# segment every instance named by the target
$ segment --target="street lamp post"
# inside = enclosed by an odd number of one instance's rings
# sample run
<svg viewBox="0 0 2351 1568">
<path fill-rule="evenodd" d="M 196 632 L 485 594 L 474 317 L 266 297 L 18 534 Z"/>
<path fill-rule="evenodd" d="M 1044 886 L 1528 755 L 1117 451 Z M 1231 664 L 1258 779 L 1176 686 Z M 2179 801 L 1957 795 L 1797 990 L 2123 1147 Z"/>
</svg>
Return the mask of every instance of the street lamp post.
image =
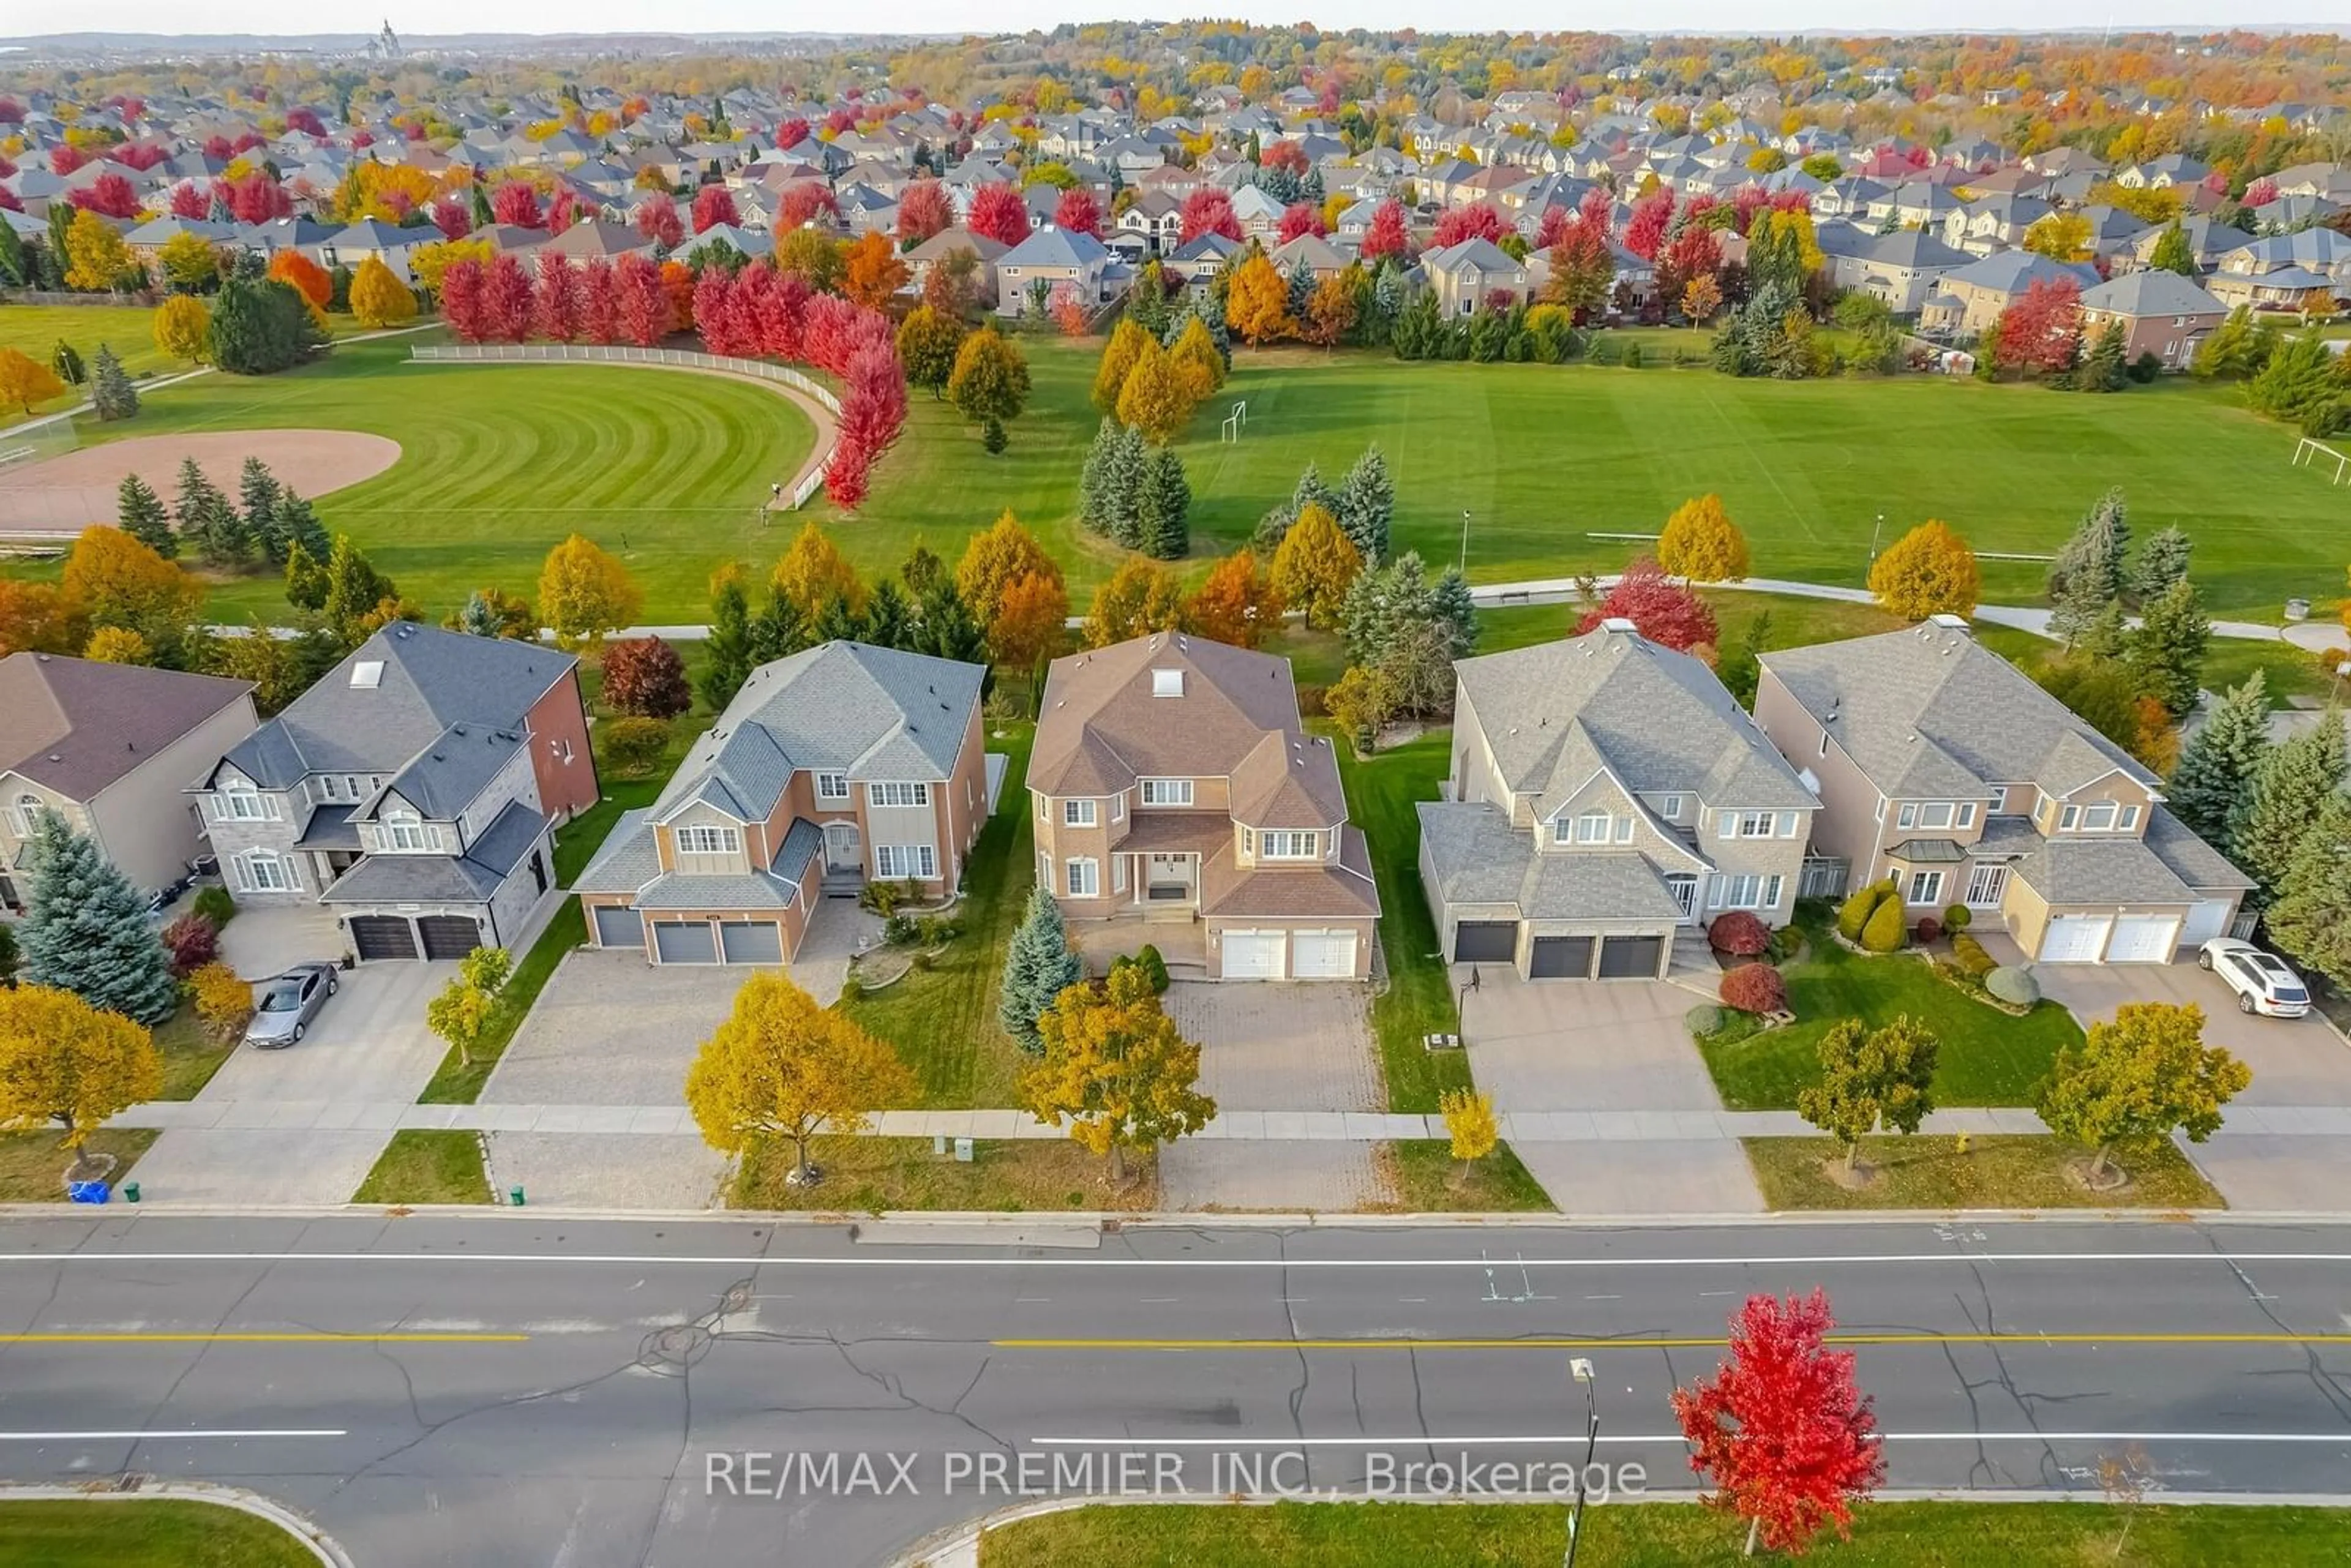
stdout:
<svg viewBox="0 0 2351 1568">
<path fill-rule="evenodd" d="M 1872 542 L 1869 558 L 1870 564 L 1874 566 L 1879 552 L 1879 545 L 1884 521 L 1883 513 L 1876 515 L 1873 529 Z"/>
<path fill-rule="evenodd" d="M 1573 1382 L 1582 1385 L 1587 1406 L 1587 1441 L 1583 1462 L 1577 1472 L 1576 1488 L 1568 1524 L 1568 1536 L 1562 1568 L 1573 1568 L 1579 1545 L 1581 1521 L 1586 1500 L 1589 1473 L 1593 1461 L 1600 1425 L 1596 1408 L 1595 1377 L 1592 1362 L 1584 1357 L 1571 1358 L 1571 1373 Z"/>
<path fill-rule="evenodd" d="M 1462 515 L 1463 525 L 1460 549 L 1459 569 L 1462 575 L 1466 580 L 1467 563 L 1467 551 L 1471 515 L 1469 509 L 1464 508 Z"/>
</svg>

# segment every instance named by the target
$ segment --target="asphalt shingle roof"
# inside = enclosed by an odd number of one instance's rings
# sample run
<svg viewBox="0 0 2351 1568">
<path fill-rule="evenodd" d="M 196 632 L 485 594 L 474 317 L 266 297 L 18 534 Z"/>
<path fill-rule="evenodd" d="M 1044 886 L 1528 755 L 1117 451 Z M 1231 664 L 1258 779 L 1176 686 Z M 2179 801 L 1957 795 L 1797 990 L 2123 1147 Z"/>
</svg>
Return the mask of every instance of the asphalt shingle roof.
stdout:
<svg viewBox="0 0 2351 1568">
<path fill-rule="evenodd" d="M 177 739 L 253 691 L 249 682 L 21 651 L 0 660 L 0 771 L 12 770 L 69 799 L 85 801 L 149 761 Z"/>
</svg>

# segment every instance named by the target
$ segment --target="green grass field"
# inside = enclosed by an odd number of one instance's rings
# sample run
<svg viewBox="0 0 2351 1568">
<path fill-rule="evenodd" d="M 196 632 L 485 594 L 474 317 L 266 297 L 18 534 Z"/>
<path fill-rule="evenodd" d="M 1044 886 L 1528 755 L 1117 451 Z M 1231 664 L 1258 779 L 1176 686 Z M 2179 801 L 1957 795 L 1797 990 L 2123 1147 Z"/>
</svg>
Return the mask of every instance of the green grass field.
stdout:
<svg viewBox="0 0 2351 1568">
<path fill-rule="evenodd" d="M 308 1546 L 267 1520 L 214 1503 L 172 1497 L 124 1501 L 13 1500 L 0 1502 L 0 1561 L 26 1568 L 312 1568 L 320 1559 Z"/>
<path fill-rule="evenodd" d="M 1862 585 L 1875 518 L 1883 513 L 1888 534 L 1938 516 L 1986 551 L 2052 552 L 2105 486 L 2126 486 L 2141 535 L 2176 521 L 2198 542 L 2195 575 L 2214 612 L 2273 619 L 2291 592 L 2330 602 L 2342 590 L 2346 494 L 2312 470 L 2289 467 L 2294 434 L 2244 410 L 2236 391 L 2175 381 L 2107 398 L 1928 377 L 1786 382 L 1734 380 L 1706 372 L 1541 366 L 1405 363 L 1375 354 L 1242 350 L 1228 390 L 1200 413 L 1181 448 L 1193 490 L 1196 557 L 1240 544 L 1311 458 L 1333 482 L 1368 443 L 1384 448 L 1398 487 L 1395 541 L 1440 561 L 1457 559 L 1463 510 L 1470 512 L 1469 574 L 1484 581 L 1552 577 L 1619 566 L 1637 546 L 1586 538 L 1589 532 L 1653 533 L 1688 495 L 1718 491 L 1751 541 L 1757 575 Z M 1115 568 L 1117 555 L 1074 528 L 1076 478 L 1098 418 L 1087 401 L 1099 345 L 1026 337 L 1035 390 L 1005 455 L 991 459 L 952 409 L 918 394 L 904 438 L 877 468 L 872 498 L 841 539 L 862 568 L 895 564 L 917 536 L 946 555 L 1007 507 L 1040 533 L 1070 574 L 1076 598 Z M 1986 599 L 1996 603 L 2036 601 L 2044 569 L 2030 563 L 1986 562 Z M 1249 403 L 1249 433 L 1238 445 L 1217 440 L 1223 411 L 1238 400 Z"/>
<path fill-rule="evenodd" d="M 153 341 L 153 309 L 148 307 L 108 305 L 64 306 L 0 303 L 0 348 L 13 348 L 47 365 L 59 340 L 72 344 L 88 364 L 101 343 L 111 350 L 134 379 L 171 374 L 193 368 L 163 353 Z M 0 409 L 0 428 L 76 404 L 89 394 L 85 385 L 36 405 L 32 417 L 13 407 Z M 329 331 L 340 337 L 361 329 L 349 315 L 329 315 Z"/>
</svg>

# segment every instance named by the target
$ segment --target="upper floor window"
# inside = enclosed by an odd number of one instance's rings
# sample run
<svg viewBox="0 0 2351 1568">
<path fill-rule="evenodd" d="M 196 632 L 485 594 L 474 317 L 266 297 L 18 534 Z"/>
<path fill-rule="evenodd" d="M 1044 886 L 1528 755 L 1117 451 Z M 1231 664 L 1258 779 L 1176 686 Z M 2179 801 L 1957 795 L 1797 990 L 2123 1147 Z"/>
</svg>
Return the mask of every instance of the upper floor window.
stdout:
<svg viewBox="0 0 2351 1568">
<path fill-rule="evenodd" d="M 1611 831 L 1611 818 L 1606 812 L 1585 812 L 1574 820 L 1573 835 L 1575 842 L 1586 844 L 1604 843 L 1608 841 Z"/>
<path fill-rule="evenodd" d="M 1195 801 L 1194 781 L 1189 779 L 1145 779 L 1140 781 L 1141 803 L 1145 806 L 1191 807 Z"/>
<path fill-rule="evenodd" d="M 1321 833 L 1315 831 L 1266 831 L 1260 834 L 1258 852 L 1262 859 L 1319 859 Z"/>
<path fill-rule="evenodd" d="M 2064 831 L 2106 832 L 2129 832 L 2137 830 L 2140 808 L 2135 804 L 2122 804 L 2107 800 L 2082 805 L 2065 804 L 2060 814 L 2059 829 Z"/>
<path fill-rule="evenodd" d="M 849 800 L 851 794 L 848 781 L 844 773 L 837 771 L 819 771 L 815 777 L 816 798 L 820 801 L 841 802 Z"/>
<path fill-rule="evenodd" d="M 254 821 L 275 820 L 277 816 L 274 800 L 262 794 L 248 783 L 231 783 L 222 791 L 219 799 L 224 816 L 234 821 Z"/>
<path fill-rule="evenodd" d="M 1093 827 L 1097 821 L 1096 802 L 1091 799 L 1070 799 L 1063 801 L 1063 825 L 1076 827 Z"/>
<path fill-rule="evenodd" d="M 867 785 L 868 804 L 876 807 L 922 807 L 930 804 L 928 783 L 920 782 L 873 782 Z"/>
<path fill-rule="evenodd" d="M 676 831 L 679 852 L 703 854 L 735 853 L 741 850 L 740 830 L 730 826 L 701 825 L 681 828 Z"/>
<path fill-rule="evenodd" d="M 13 826 L 16 835 L 21 839 L 30 839 L 37 829 L 40 813 L 44 809 L 44 802 L 36 795 L 26 793 L 19 797 L 12 811 Z"/>
<path fill-rule="evenodd" d="M 437 834 L 424 823 L 412 817 L 388 818 L 379 825 L 379 838 L 383 848 L 392 851 L 408 852 L 422 851 L 436 847 Z"/>
<path fill-rule="evenodd" d="M 1660 816 L 1668 821 L 1678 821 L 1683 810 L 1683 796 L 1677 794 L 1668 794 L 1658 798 L 1656 808 Z"/>
<path fill-rule="evenodd" d="M 1903 829 L 1947 830 L 1955 828 L 1964 830 L 1973 828 L 1976 820 L 1977 803 L 1973 801 L 1905 802 L 1898 808 L 1897 827 Z"/>
<path fill-rule="evenodd" d="M 1792 812 L 1747 811 L 1723 814 L 1719 818 L 1719 836 L 1722 838 L 1754 838 L 1793 837 L 1796 831 L 1797 814 Z"/>
</svg>

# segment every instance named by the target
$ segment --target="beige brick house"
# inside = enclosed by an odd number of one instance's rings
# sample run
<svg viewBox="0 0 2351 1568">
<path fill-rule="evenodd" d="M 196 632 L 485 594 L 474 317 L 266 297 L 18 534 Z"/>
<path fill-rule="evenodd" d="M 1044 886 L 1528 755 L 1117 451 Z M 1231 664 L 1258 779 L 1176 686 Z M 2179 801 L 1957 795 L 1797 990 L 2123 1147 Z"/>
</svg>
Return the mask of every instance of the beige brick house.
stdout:
<svg viewBox="0 0 2351 1568">
<path fill-rule="evenodd" d="M 849 642 L 831 642 L 758 668 L 648 809 L 624 813 L 577 883 L 593 946 L 643 951 L 653 964 L 780 964 L 796 955 L 823 896 L 855 894 L 868 879 L 913 882 L 934 899 L 956 888 L 990 807 L 980 724 L 982 666 Z"/>
<path fill-rule="evenodd" d="M 2171 962 L 2176 951 L 2228 931 L 2251 881 L 2164 809 L 2160 780 L 2010 664 L 1976 643 L 1959 617 L 1938 616 L 1915 628 L 1762 654 L 1756 720 L 1821 798 L 1823 809 L 1813 827 L 1814 853 L 1844 861 L 1849 886 L 1893 876 L 1914 918 L 1965 904 L 1977 929 L 2003 927 L 2025 954 L 2045 962 Z"/>
<path fill-rule="evenodd" d="M 1027 782 L 1037 846 L 1037 874 L 1071 921 L 1134 920 L 1137 948 L 1163 924 L 1202 925 L 1208 977 L 1220 979 L 1354 979 L 1367 976 L 1379 904 L 1363 833 L 1350 824 L 1331 741 L 1303 733 L 1289 661 L 1180 633 L 1159 633 L 1061 658 L 1050 666 Z"/>
<path fill-rule="evenodd" d="M 1728 910 L 1746 910 L 1778 926 L 1793 912 L 1817 800 L 1702 662 L 1640 637 L 1629 621 L 1611 620 L 1582 637 L 1458 662 L 1453 758 L 1443 800 L 1420 803 L 1420 870 L 1444 954 L 1453 962 L 1505 964 L 1527 979 L 1658 979 L 1669 971 L 1677 941 Z"/>
</svg>

